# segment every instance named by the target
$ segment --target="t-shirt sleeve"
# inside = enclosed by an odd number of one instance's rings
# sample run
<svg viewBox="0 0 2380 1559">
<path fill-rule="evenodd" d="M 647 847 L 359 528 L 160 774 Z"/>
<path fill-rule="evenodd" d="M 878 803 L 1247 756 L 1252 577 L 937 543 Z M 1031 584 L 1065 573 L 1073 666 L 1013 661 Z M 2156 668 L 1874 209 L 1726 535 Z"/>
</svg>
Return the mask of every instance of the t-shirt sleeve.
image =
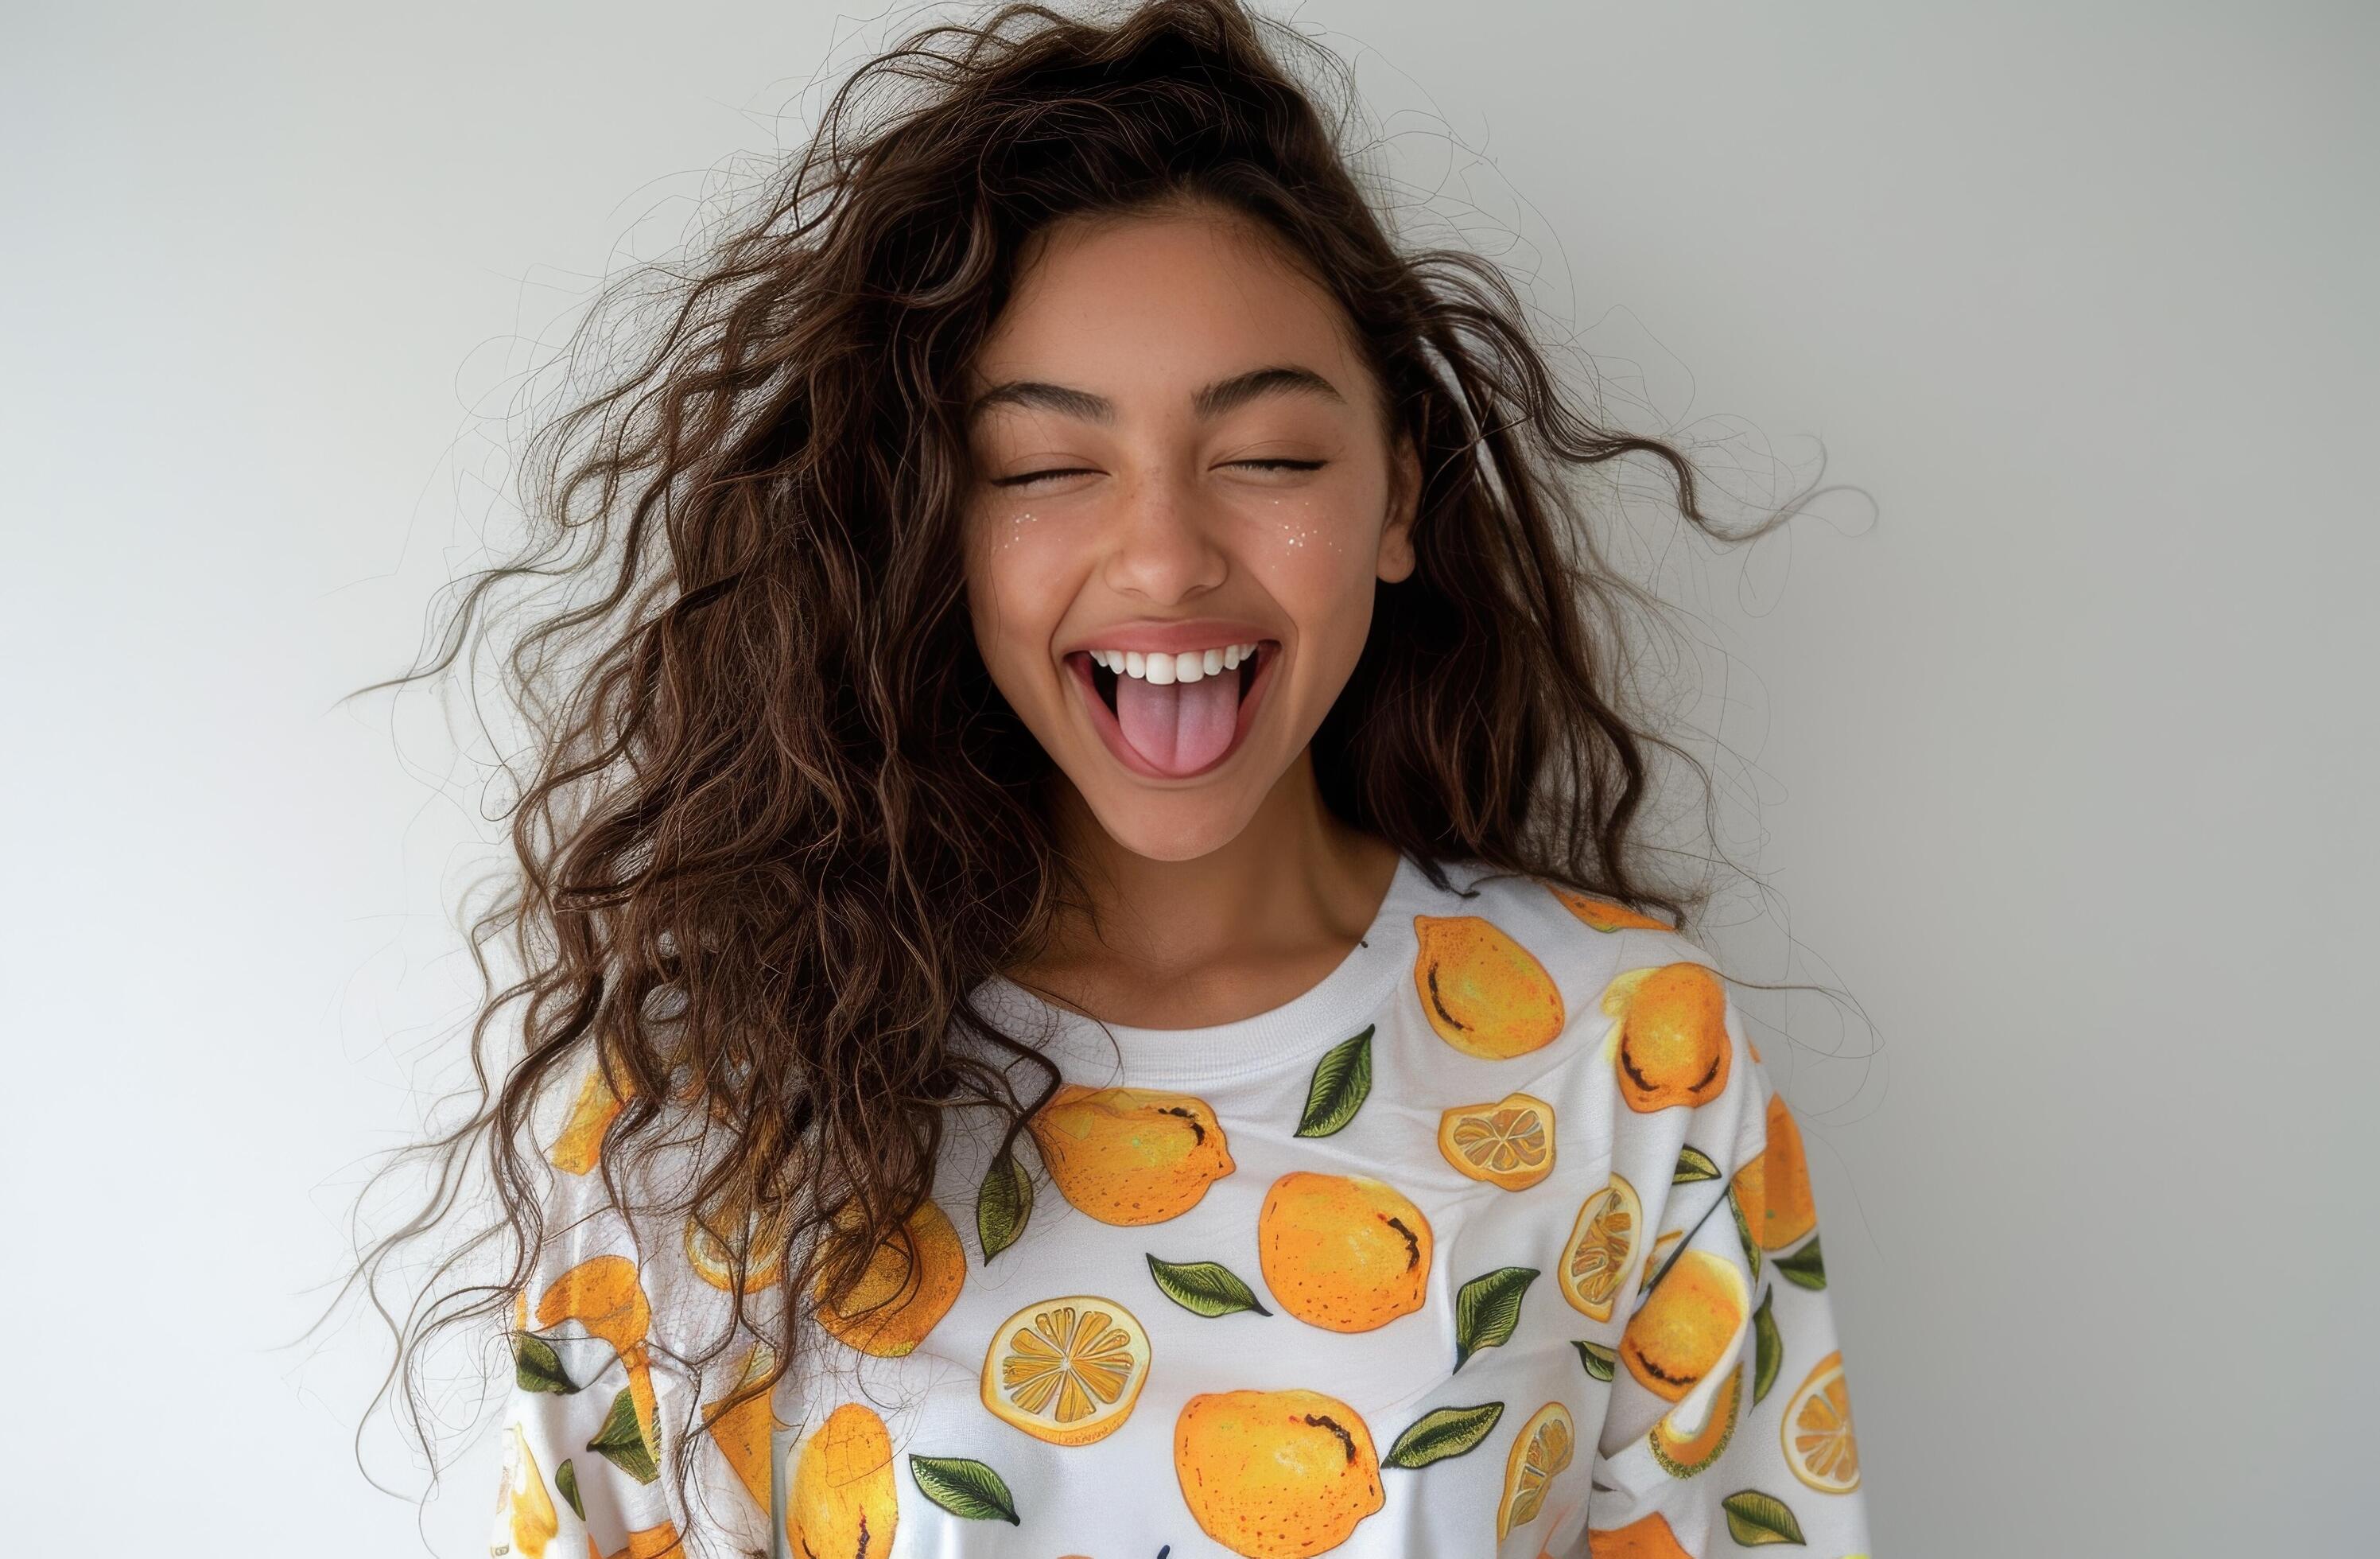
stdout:
<svg viewBox="0 0 2380 1559">
<path fill-rule="evenodd" d="M 1648 1042 L 1634 1117 L 1677 1162 L 1649 1237 L 1629 1319 L 1611 1362 L 1612 1387 L 1592 1468 L 1586 1554 L 1712 1558 L 1770 1544 L 1830 1559 L 1866 1554 L 1869 1545 L 1850 1400 L 1800 1128 L 1754 1047 L 1731 995 L 1723 998 L 1729 1063 L 1724 1084 L 1694 1102 L 1670 1102 L 1658 1031 Z"/>
<path fill-rule="evenodd" d="M 592 1555 L 607 1559 L 768 1553 L 771 1400 L 764 1395 L 722 1410 L 711 1403 L 730 1394 L 718 1378 L 698 1385 L 683 1368 L 686 1331 L 714 1319 L 724 1294 L 688 1286 L 692 1273 L 678 1250 L 614 1204 L 594 1161 L 594 1149 L 616 1106 L 590 1062 L 561 1122 L 539 1136 L 542 1236 L 508 1331 L 512 1374 L 499 1422 L 491 1555 Z M 680 1502 L 666 1457 L 686 1433 L 700 1437 L 687 1496 L 697 1504 L 692 1518 Z M 749 1350 L 710 1366 L 729 1379 L 761 1361 Z"/>
</svg>

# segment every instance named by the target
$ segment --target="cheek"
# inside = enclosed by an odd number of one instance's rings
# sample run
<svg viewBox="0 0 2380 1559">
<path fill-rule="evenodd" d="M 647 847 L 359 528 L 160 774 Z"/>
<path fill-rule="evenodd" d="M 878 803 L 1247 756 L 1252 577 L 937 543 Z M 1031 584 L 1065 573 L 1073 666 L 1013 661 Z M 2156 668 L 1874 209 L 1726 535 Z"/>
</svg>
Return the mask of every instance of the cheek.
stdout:
<svg viewBox="0 0 2380 1559">
<path fill-rule="evenodd" d="M 1064 544 L 1052 519 L 1022 503 L 970 517 L 966 535 L 965 570 L 970 610 L 985 661 L 995 667 L 1021 653 L 1036 652 L 1062 614 L 1067 603 L 1061 578 Z"/>
<path fill-rule="evenodd" d="M 971 550 L 988 571 L 1015 570 L 1020 557 L 1029 557 L 1038 545 L 1044 544 L 1051 528 L 1028 505 L 1017 504 L 982 514 L 971 520 Z"/>
<path fill-rule="evenodd" d="M 1269 592 L 1294 615 L 1337 611 L 1351 602 L 1368 601 L 1378 546 L 1376 518 L 1358 494 L 1320 491 L 1281 493 L 1252 502 L 1247 515 L 1246 551 L 1249 561 L 1266 576 Z"/>
</svg>

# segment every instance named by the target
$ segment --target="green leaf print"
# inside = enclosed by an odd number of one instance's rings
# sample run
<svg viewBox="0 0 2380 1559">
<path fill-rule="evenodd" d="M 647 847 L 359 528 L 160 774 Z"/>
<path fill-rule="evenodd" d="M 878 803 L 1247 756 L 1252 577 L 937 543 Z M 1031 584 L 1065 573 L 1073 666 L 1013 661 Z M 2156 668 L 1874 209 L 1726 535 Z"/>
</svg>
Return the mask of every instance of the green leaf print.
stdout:
<svg viewBox="0 0 2380 1559">
<path fill-rule="evenodd" d="M 1804 1245 L 1791 1254 L 1777 1259 L 1775 1265 L 1779 1273 L 1802 1288 L 1822 1291 L 1828 1285 L 1818 1236 L 1813 1236 Z"/>
<path fill-rule="evenodd" d="M 615 1397 L 605 1420 L 597 1436 L 585 1448 L 602 1456 L 641 1484 L 651 1484 L 659 1475 L 650 1446 L 644 1441 L 630 1390 L 624 1386 Z"/>
<path fill-rule="evenodd" d="M 568 1395 L 582 1389 L 568 1379 L 556 1352 L 546 1340 L 528 1333 L 516 1333 L 513 1338 L 516 1382 L 521 1389 L 535 1393 Z"/>
<path fill-rule="evenodd" d="M 1762 1253 L 1752 1234 L 1739 1198 L 1734 1188 L 1730 1188 L 1725 1200 L 1733 1220 L 1747 1263 L 1752 1282 L 1756 1285 L 1761 1273 Z"/>
<path fill-rule="evenodd" d="M 1779 1499 L 1765 1492 L 1748 1490 L 1730 1495 L 1721 1502 L 1731 1536 L 1740 1546 L 1756 1546 L 1779 1543 L 1802 1545 L 1806 1541 L 1792 1512 Z"/>
<path fill-rule="evenodd" d="M 1698 1150 L 1689 1146 L 1682 1149 L 1673 1175 L 1672 1185 L 1682 1185 L 1718 1179 L 1722 1176 L 1719 1167 L 1712 1159 Z"/>
<path fill-rule="evenodd" d="M 1754 1387 L 1754 1402 L 1756 1407 L 1773 1387 L 1782 1360 L 1782 1339 L 1772 1312 L 1773 1288 L 1765 1292 L 1755 1317 L 1755 1370 Z"/>
<path fill-rule="evenodd" d="M 557 1488 L 573 1511 L 583 1523 L 587 1517 L 579 1489 L 574 1460 L 565 1457 L 556 1469 L 554 1480 Z"/>
<path fill-rule="evenodd" d="M 1500 1402 L 1470 1407 L 1447 1407 L 1430 1411 L 1402 1432 L 1381 1463 L 1381 1467 L 1415 1469 L 1469 1452 L 1482 1443 L 1500 1417 L 1504 1405 Z"/>
<path fill-rule="evenodd" d="M 1573 1342 L 1573 1346 L 1579 1352 L 1582 1363 L 1586 1372 L 1593 1378 L 1601 1382 L 1612 1382 L 1616 1370 L 1616 1353 L 1611 1347 L 1583 1340 Z"/>
<path fill-rule="evenodd" d="M 1322 1137 L 1334 1134 L 1350 1123 L 1367 1097 L 1372 1082 L 1370 1043 L 1376 1026 L 1367 1026 L 1363 1031 L 1328 1051 L 1315 1066 L 1303 1114 L 1294 1134 L 1299 1137 Z"/>
<path fill-rule="evenodd" d="M 976 1212 L 978 1239 L 986 1263 L 1020 1236 L 1029 1217 L 1033 1200 L 1033 1184 L 1011 1151 L 1002 1151 L 988 1168 L 978 1190 Z"/>
<path fill-rule="evenodd" d="M 1224 1266 L 1215 1261 L 1168 1262 L 1148 1252 L 1146 1256 L 1156 1285 L 1173 1302 L 1199 1316 L 1212 1318 L 1245 1310 L 1270 1316 L 1248 1285 Z"/>
<path fill-rule="evenodd" d="M 1457 1349 L 1453 1369 L 1458 1371 L 1468 1358 L 1479 1348 L 1500 1346 L 1509 1340 L 1518 1321 L 1523 1295 L 1540 1271 L 1513 1266 L 1496 1270 L 1463 1284 L 1456 1296 L 1455 1317 Z"/>
<path fill-rule="evenodd" d="M 913 1454 L 908 1458 L 913 1479 L 928 1499 L 953 1515 L 968 1519 L 1002 1519 L 1013 1525 L 1021 1524 L 1007 1486 L 998 1473 L 981 1461 L 961 1457 L 932 1457 Z"/>
</svg>

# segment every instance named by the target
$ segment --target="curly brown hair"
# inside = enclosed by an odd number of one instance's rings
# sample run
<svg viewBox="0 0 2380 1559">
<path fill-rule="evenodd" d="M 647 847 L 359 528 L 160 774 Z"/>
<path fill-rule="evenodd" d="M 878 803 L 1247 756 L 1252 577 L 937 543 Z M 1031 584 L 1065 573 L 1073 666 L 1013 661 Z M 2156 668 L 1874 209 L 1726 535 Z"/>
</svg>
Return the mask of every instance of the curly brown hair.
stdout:
<svg viewBox="0 0 2380 1559">
<path fill-rule="evenodd" d="M 443 672 L 493 635 L 502 592 L 523 586 L 541 603 L 502 654 L 504 681 L 535 737 L 532 766 L 508 815 L 518 874 L 471 929 L 486 993 L 470 1038 L 480 1098 L 466 1123 L 407 1151 L 441 1166 L 431 1203 L 359 1262 L 374 1297 L 389 1257 L 443 1221 L 468 1170 L 484 1163 L 502 1217 L 436 1266 L 439 1283 L 490 1239 L 511 1239 L 512 1273 L 386 1310 L 416 1427 L 418 1351 L 431 1335 L 513 1303 L 544 1236 L 527 1133 L 537 1101 L 594 1056 L 625 1104 L 601 1143 L 601 1184 L 617 1203 L 684 1111 L 722 1128 L 722 1151 L 656 1215 L 701 1216 L 736 1253 L 735 1313 L 773 1343 L 774 1367 L 734 1397 L 769 1390 L 795 1361 L 805 1301 L 843 1297 L 929 1193 L 948 1104 L 973 1102 L 1005 1115 L 1008 1146 L 1060 1083 L 1056 1068 L 977 1007 L 972 992 L 1043 946 L 1059 906 L 1082 900 L 1040 803 L 1050 761 L 993 688 L 968 628 L 957 538 L 972 474 L 960 379 L 1009 296 L 1021 244 L 1058 218 L 1205 200 L 1263 223 L 1337 298 L 1423 468 L 1411 578 L 1381 586 L 1364 656 L 1311 746 L 1322 795 L 1339 819 L 1396 845 L 1444 886 L 1439 861 L 1467 858 L 1683 920 L 1707 896 L 1656 881 L 1640 834 L 1658 751 L 1702 765 L 1656 732 L 1631 678 L 1631 615 L 1659 603 L 1600 562 L 1571 474 L 1635 455 L 1657 464 L 1696 527 L 1740 542 L 1786 518 L 1728 536 L 1699 507 L 1694 465 L 1676 445 L 1598 423 L 1556 378 L 1503 273 L 1478 254 L 1394 242 L 1360 163 L 1318 106 L 1344 67 L 1313 42 L 1229 0 L 1152 0 L 1102 19 L 1011 3 L 976 24 L 929 26 L 857 68 L 759 200 L 682 272 L 663 273 L 662 314 L 640 312 L 623 367 L 538 432 L 522 492 L 537 533 L 524 552 L 462 582 L 443 629 L 395 686 Z M 760 1208 L 787 1257 L 746 1313 L 747 1210 Z M 1027 1100 L 957 1035 L 1035 1063 L 1047 1086 Z M 517 1022 L 524 1048 L 507 1066 L 489 1046 Z M 671 1474 L 685 1492 L 692 1437 L 681 1434 Z"/>
</svg>

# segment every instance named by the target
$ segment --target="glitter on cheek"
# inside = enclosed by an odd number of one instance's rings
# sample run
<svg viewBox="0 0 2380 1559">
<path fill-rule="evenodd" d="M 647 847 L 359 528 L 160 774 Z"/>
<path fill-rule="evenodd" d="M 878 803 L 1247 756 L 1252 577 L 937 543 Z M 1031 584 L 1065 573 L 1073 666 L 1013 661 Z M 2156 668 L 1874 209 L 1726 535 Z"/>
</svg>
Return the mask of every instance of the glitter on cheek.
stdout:
<svg viewBox="0 0 2380 1559">
<path fill-rule="evenodd" d="M 1293 548 L 1305 548 L 1318 541 L 1333 551 L 1342 550 L 1342 542 L 1329 528 L 1318 530 L 1293 520 L 1282 520 L 1278 523 L 1285 534 L 1283 545 Z M 1300 506 L 1310 506 L 1310 499 L 1300 498 Z M 1284 500 L 1276 495 L 1270 501 L 1277 505 Z"/>
<path fill-rule="evenodd" d="M 1010 529 L 994 547 L 995 552 L 1002 551 L 1021 539 L 1015 528 L 1036 518 L 1031 512 L 1024 512 L 1012 517 Z"/>
</svg>

